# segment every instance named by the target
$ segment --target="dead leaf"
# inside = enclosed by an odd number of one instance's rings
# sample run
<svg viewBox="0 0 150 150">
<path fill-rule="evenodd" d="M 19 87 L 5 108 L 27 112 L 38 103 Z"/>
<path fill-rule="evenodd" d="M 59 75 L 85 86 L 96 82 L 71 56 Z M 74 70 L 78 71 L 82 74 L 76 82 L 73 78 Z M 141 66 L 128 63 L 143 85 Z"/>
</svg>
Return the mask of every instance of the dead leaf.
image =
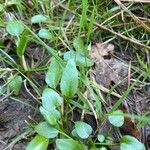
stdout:
<svg viewBox="0 0 150 150">
<path fill-rule="evenodd" d="M 111 54 L 115 53 L 114 52 L 114 45 L 110 44 L 106 44 L 98 43 L 93 46 L 92 47 L 90 53 L 91 58 L 95 63 L 95 69 L 91 72 L 94 72 L 96 82 L 99 84 L 101 84 L 105 87 L 108 88 L 111 84 L 111 82 L 117 83 L 122 80 L 126 77 L 128 73 L 128 69 L 125 65 L 125 63 L 121 62 L 122 61 L 115 59 L 117 58 L 113 58 Z"/>
</svg>

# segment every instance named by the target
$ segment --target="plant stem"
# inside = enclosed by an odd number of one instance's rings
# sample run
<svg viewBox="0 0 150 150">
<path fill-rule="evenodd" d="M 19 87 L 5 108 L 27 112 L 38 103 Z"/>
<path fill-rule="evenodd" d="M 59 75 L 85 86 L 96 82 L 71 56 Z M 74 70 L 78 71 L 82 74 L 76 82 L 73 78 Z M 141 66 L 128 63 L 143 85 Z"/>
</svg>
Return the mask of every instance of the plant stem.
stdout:
<svg viewBox="0 0 150 150">
<path fill-rule="evenodd" d="M 20 58 L 21 62 L 21 64 L 24 70 L 27 71 L 28 69 L 25 59 L 25 58 L 23 54 Z"/>
</svg>

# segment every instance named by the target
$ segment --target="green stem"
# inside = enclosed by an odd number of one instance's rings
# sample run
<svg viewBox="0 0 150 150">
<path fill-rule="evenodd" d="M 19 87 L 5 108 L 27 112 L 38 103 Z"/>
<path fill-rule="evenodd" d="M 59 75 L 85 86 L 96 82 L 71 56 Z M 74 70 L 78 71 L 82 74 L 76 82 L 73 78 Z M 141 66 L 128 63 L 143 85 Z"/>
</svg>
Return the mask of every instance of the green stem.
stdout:
<svg viewBox="0 0 150 150">
<path fill-rule="evenodd" d="M 24 55 L 23 54 L 20 58 L 21 64 L 24 70 L 27 71 L 28 71 L 28 69 L 25 59 Z"/>
<path fill-rule="evenodd" d="M 99 145 L 108 146 L 117 146 L 119 144 L 117 143 L 95 143 L 95 145 Z"/>
</svg>

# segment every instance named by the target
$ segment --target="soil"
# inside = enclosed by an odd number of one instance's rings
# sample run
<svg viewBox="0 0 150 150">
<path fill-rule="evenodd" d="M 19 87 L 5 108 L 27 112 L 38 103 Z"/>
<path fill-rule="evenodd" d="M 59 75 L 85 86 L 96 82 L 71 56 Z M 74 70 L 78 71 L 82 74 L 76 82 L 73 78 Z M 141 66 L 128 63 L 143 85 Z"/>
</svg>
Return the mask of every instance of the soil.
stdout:
<svg viewBox="0 0 150 150">
<path fill-rule="evenodd" d="M 1 106 L 0 107 L 0 113 L 1 111 L 0 120 L 0 142 L 1 140 L 0 146 L 0 150 L 4 150 L 8 145 L 10 142 L 14 140 L 14 138 L 24 131 L 24 127 L 26 126 L 25 120 L 27 119 L 28 115 L 30 115 L 32 110 L 31 110 L 23 105 L 17 102 L 10 100 L 5 100 Z M 24 149 L 24 144 L 20 143 L 16 145 L 15 145 L 13 149 L 15 150 L 19 150 Z"/>
<path fill-rule="evenodd" d="M 38 120 L 39 122 L 40 116 L 32 107 L 26 106 L 20 102 L 19 102 L 14 99 L 18 99 L 18 98 L 19 97 L 15 97 L 12 95 L 13 96 L 8 96 L 8 98 L 4 99 L 3 100 L 0 104 L 0 150 L 24 150 L 26 145 L 27 145 L 27 141 L 25 139 L 12 145 L 12 143 L 18 136 L 26 131 L 27 123 L 29 119 L 28 117 L 30 116 L 33 118 L 37 118 L 34 120 Z M 32 97 L 26 92 L 24 88 L 22 88 L 23 93 L 20 93 L 21 97 L 19 99 L 21 101 L 24 103 L 27 103 L 33 106 L 36 106 L 36 104 Z M 1 100 L 2 98 L 2 97 L 0 98 Z M 9 148 L 6 147 L 10 146 L 9 147 Z M 11 142 L 11 147 L 10 145 Z"/>
</svg>

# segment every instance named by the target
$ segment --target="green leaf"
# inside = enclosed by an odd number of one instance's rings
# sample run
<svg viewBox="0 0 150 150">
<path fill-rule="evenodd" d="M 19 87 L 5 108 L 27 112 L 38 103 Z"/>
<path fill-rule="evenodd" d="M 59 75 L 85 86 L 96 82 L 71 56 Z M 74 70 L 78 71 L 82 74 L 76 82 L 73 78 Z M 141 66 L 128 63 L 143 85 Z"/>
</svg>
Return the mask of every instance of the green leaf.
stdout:
<svg viewBox="0 0 150 150">
<path fill-rule="evenodd" d="M 9 21 L 6 27 L 7 32 L 13 36 L 15 36 L 19 37 L 20 34 L 24 31 L 24 27 L 22 23 L 18 21 L 12 20 L 10 21 Z"/>
<path fill-rule="evenodd" d="M 121 127 L 124 123 L 124 119 L 123 112 L 121 110 L 117 110 L 115 111 L 110 114 L 109 113 L 108 119 L 111 124 L 117 127 Z"/>
<path fill-rule="evenodd" d="M 71 51 L 66 52 L 64 55 L 64 60 L 68 61 L 70 59 L 74 59 L 75 60 L 77 65 L 83 67 L 89 67 L 93 65 L 94 64 L 93 61 L 88 58 L 84 55 L 80 54 L 77 52 L 75 52 L 71 50 Z"/>
<path fill-rule="evenodd" d="M 86 55 L 87 53 L 85 50 L 84 42 L 83 41 L 80 37 L 76 37 L 73 42 L 73 45 L 75 49 L 79 54 Z"/>
<path fill-rule="evenodd" d="M 5 25 L 4 21 L 0 16 L 0 27 L 5 27 Z"/>
<path fill-rule="evenodd" d="M 73 129 L 71 133 L 72 133 L 73 136 L 78 137 L 79 137 L 77 134 L 77 133 L 75 129 Z"/>
<path fill-rule="evenodd" d="M 3 12 L 4 8 L 5 8 L 4 5 L 0 4 L 0 12 Z"/>
<path fill-rule="evenodd" d="M 31 22 L 33 23 L 37 23 L 46 22 L 48 20 L 48 16 L 40 14 L 36 15 L 31 18 Z"/>
<path fill-rule="evenodd" d="M 105 136 L 101 134 L 99 134 L 98 137 L 98 141 L 100 142 L 104 142 L 105 138 Z"/>
<path fill-rule="evenodd" d="M 131 136 L 127 135 L 126 135 L 122 137 L 121 140 L 121 148 L 120 146 L 121 150 L 146 150 L 145 146 L 135 138 Z"/>
<path fill-rule="evenodd" d="M 89 137 L 92 132 L 92 127 L 88 124 L 86 123 L 81 121 L 77 121 L 76 123 L 75 121 L 75 129 L 77 134 L 80 138 L 85 139 Z"/>
<path fill-rule="evenodd" d="M 96 4 L 93 9 L 92 13 L 90 17 L 90 22 L 88 24 L 88 31 L 87 38 L 87 42 L 89 42 L 89 39 L 92 34 L 93 31 L 94 21 L 96 14 L 95 16 L 96 12 L 96 8 L 97 10 L 96 6 Z"/>
<path fill-rule="evenodd" d="M 56 87 L 59 82 L 62 75 L 62 68 L 58 62 L 59 61 L 55 59 L 57 58 L 52 57 L 51 60 L 51 61 L 50 65 L 46 74 L 46 76 L 45 80 L 48 85 L 52 88 L 56 88 Z"/>
<path fill-rule="evenodd" d="M 15 76 L 11 77 L 8 79 L 9 84 L 8 82 L 8 87 L 10 91 L 13 91 L 15 95 L 18 95 L 20 91 L 21 87 L 23 80 L 22 82 L 22 77 L 20 76 L 16 76 L 14 77 Z"/>
<path fill-rule="evenodd" d="M 17 55 L 20 56 L 20 57 L 24 55 L 25 50 L 28 40 L 28 32 L 29 34 L 28 30 L 24 30 L 24 32 L 23 32 L 19 41 L 19 43 L 17 49 Z"/>
<path fill-rule="evenodd" d="M 84 145 L 80 143 L 79 142 L 72 139 L 57 139 L 56 142 L 56 146 L 58 150 L 87 150 L 87 147 Z"/>
<path fill-rule="evenodd" d="M 5 5 L 7 6 L 18 5 L 18 6 L 21 5 L 22 1 L 20 0 L 8 0 L 10 1 L 6 1 Z"/>
<path fill-rule="evenodd" d="M 56 125 L 57 124 L 57 120 L 60 119 L 60 112 L 58 110 L 54 109 L 47 110 L 45 109 L 41 106 L 40 109 L 40 111 L 43 116 L 47 122 L 51 125 Z"/>
<path fill-rule="evenodd" d="M 107 148 L 106 147 L 102 147 L 98 150 L 107 150 Z"/>
<path fill-rule="evenodd" d="M 144 62 L 137 53 L 137 58 L 141 66 L 146 70 L 148 70 L 148 65 L 145 63 Z"/>
<path fill-rule="evenodd" d="M 49 140 L 42 136 L 38 135 L 36 135 L 34 139 L 29 143 L 26 149 L 27 150 L 47 150 L 48 144 L 49 144 Z"/>
<path fill-rule="evenodd" d="M 82 14 L 80 18 L 80 28 L 83 28 L 85 31 L 88 27 L 87 17 L 88 5 L 88 0 L 82 0 Z"/>
<path fill-rule="evenodd" d="M 46 39 L 52 40 L 53 42 L 54 38 L 54 37 L 50 31 L 46 29 L 42 28 L 43 29 L 40 29 L 38 33 L 39 37 Z"/>
<path fill-rule="evenodd" d="M 35 131 L 40 135 L 44 136 L 44 137 L 49 139 L 50 138 L 54 138 L 58 135 L 59 131 L 55 128 L 50 126 L 47 122 L 43 122 L 39 123 L 35 128 Z"/>
<path fill-rule="evenodd" d="M 71 98 L 76 94 L 78 86 L 78 71 L 76 67 L 76 65 L 73 59 L 70 59 L 67 64 L 63 72 L 62 79 L 61 77 L 61 82 L 60 86 L 62 94 L 67 98 Z"/>
<path fill-rule="evenodd" d="M 62 99 L 58 93 L 52 89 L 48 88 L 47 88 L 43 91 L 42 96 L 42 106 L 47 110 L 49 110 L 53 108 L 53 109 L 60 106 L 62 103 Z"/>
</svg>

